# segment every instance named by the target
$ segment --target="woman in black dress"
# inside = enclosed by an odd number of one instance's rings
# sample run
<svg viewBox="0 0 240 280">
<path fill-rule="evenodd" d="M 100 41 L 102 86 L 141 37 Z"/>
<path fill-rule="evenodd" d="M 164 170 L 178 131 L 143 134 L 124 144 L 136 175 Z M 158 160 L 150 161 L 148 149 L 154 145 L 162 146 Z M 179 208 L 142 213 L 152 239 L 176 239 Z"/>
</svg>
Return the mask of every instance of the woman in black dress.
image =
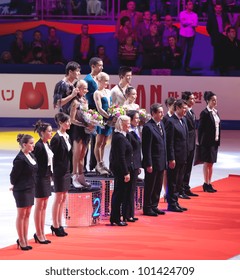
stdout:
<svg viewBox="0 0 240 280">
<path fill-rule="evenodd" d="M 71 146 L 69 136 L 66 131 L 70 128 L 70 116 L 64 113 L 60 112 L 55 115 L 55 121 L 58 127 L 57 132 L 51 140 L 50 145 L 52 151 L 54 155 L 53 158 L 53 175 L 55 198 L 53 204 L 52 210 L 52 214 L 53 224 L 51 227 L 52 233 L 54 232 L 56 236 L 63 236 L 67 235 L 62 225 L 62 221 L 64 206 L 66 199 L 68 190 L 70 189 L 71 179 L 70 171 L 71 151 Z"/>
<path fill-rule="evenodd" d="M 34 192 L 36 184 L 36 175 L 38 167 L 37 162 L 32 152 L 34 148 L 34 140 L 32 136 L 27 134 L 18 134 L 17 139 L 20 145 L 21 149 L 17 156 L 15 158 L 13 162 L 13 166 L 10 175 L 10 181 L 13 187 L 9 189 L 13 191 L 13 195 L 15 199 L 17 208 L 17 213 L 16 226 L 18 235 L 17 244 L 22 250 L 29 250 L 33 248 L 28 245 L 28 238 L 29 218 L 31 211 L 31 209 L 34 204 Z"/>
<path fill-rule="evenodd" d="M 217 160 L 218 146 L 219 148 L 220 142 L 221 131 L 220 122 L 220 118 L 218 113 L 216 109 L 217 103 L 217 98 L 216 94 L 210 91 L 206 91 L 204 94 L 204 99 L 207 103 L 207 107 L 200 113 L 200 116 L 198 130 L 198 140 L 200 148 L 200 159 L 203 163 L 203 172 L 204 178 L 203 191 L 212 193 L 218 191 L 212 188 L 211 182 L 213 169 L 213 165 Z"/>
<path fill-rule="evenodd" d="M 130 128 L 130 118 L 125 115 L 121 115 L 117 120 L 112 138 L 110 154 L 110 168 L 114 176 L 114 190 L 112 195 L 111 208 L 111 214 L 110 219 L 111 225 L 125 226 L 128 224 L 124 221 L 121 221 L 121 205 L 126 201 L 127 189 L 131 189 L 131 177 L 133 173 L 134 168 L 133 163 L 133 151 L 132 146 L 130 142 L 127 138 L 127 133 Z M 123 212 L 124 217 L 126 211 L 124 207 Z"/>
<path fill-rule="evenodd" d="M 140 119 L 139 116 L 139 112 L 136 110 L 131 110 L 127 112 L 127 114 L 131 120 L 131 126 L 128 135 L 131 144 L 133 149 L 133 159 L 134 169 L 132 174 L 131 183 L 131 187 L 127 189 L 126 202 L 126 206 L 125 217 L 126 221 L 130 222 L 134 222 L 138 220 L 138 218 L 134 217 L 135 209 L 135 196 L 137 184 L 138 176 L 141 172 L 142 163 L 141 160 L 141 138 L 139 128 L 139 123 Z"/>
<path fill-rule="evenodd" d="M 51 196 L 51 185 L 52 167 L 52 163 L 53 153 L 50 148 L 48 141 L 52 138 L 52 128 L 51 124 L 43 122 L 40 119 L 35 125 L 34 133 L 36 130 L 40 137 L 41 138 L 37 141 L 33 152 L 37 160 L 38 166 L 37 179 L 37 183 L 35 191 L 35 204 L 34 219 L 36 231 L 34 238 L 36 243 L 45 244 L 51 243 L 52 241 L 46 240 L 44 230 L 45 224 L 46 210 L 49 196 Z"/>
</svg>

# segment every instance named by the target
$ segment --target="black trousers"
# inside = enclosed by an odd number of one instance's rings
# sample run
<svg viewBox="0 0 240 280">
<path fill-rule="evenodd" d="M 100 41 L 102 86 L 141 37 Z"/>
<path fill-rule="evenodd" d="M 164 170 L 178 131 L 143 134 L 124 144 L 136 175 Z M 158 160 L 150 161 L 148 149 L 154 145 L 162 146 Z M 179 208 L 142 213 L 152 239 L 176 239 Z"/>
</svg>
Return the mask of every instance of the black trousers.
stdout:
<svg viewBox="0 0 240 280">
<path fill-rule="evenodd" d="M 193 151 L 189 151 L 185 168 L 185 172 L 183 180 L 183 191 L 189 190 L 190 188 L 189 184 L 190 180 L 190 179 L 193 163 L 195 150 L 191 150 Z"/>
<path fill-rule="evenodd" d="M 184 174 L 185 174 L 185 168 L 186 164 L 184 163 L 176 163 L 176 165 L 174 169 L 167 168 L 167 180 L 168 184 L 167 197 L 167 201 L 169 206 L 176 206 L 178 201 L 178 196 L 179 194 L 182 190 Z"/>
<path fill-rule="evenodd" d="M 159 203 L 160 195 L 162 187 L 163 181 L 163 175 L 164 171 L 154 170 L 149 174 L 145 168 L 144 188 L 144 197 L 143 208 L 143 212 L 147 212 L 152 210 L 153 208 L 157 208 Z"/>
</svg>

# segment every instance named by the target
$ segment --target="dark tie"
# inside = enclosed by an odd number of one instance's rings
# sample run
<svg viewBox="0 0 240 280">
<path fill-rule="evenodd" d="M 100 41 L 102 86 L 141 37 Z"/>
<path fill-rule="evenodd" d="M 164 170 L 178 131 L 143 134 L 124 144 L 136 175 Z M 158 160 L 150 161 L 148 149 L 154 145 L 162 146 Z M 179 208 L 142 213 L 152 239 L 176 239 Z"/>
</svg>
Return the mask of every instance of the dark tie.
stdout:
<svg viewBox="0 0 240 280">
<path fill-rule="evenodd" d="M 157 124 L 157 125 L 159 129 L 161 136 L 163 136 L 163 131 L 160 123 Z"/>
<path fill-rule="evenodd" d="M 195 114 L 193 110 L 191 109 L 190 108 L 190 113 L 192 116 L 193 120 L 195 120 Z"/>
</svg>

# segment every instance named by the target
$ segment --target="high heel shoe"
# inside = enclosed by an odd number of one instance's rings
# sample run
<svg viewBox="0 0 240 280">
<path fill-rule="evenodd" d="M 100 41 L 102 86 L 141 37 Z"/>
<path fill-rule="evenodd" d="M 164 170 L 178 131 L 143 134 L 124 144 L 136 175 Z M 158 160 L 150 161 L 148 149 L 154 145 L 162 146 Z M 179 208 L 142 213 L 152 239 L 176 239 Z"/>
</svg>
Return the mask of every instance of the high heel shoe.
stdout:
<svg viewBox="0 0 240 280">
<path fill-rule="evenodd" d="M 54 235 L 54 234 L 59 237 L 63 237 L 66 235 L 59 229 L 61 228 L 54 228 L 52 225 L 50 228 L 52 232 L 52 235 Z"/>
<path fill-rule="evenodd" d="M 33 237 L 34 237 L 35 241 L 35 243 L 43 244 L 47 244 L 49 243 L 45 240 L 43 241 L 39 240 L 38 235 L 37 237 L 36 232 Z"/>
<path fill-rule="evenodd" d="M 64 226 L 60 226 L 59 228 L 62 233 L 66 236 L 69 234 L 66 232 L 65 231 L 63 227 Z"/>
<path fill-rule="evenodd" d="M 51 241 L 47 239 L 44 240 L 48 243 L 51 243 Z"/>
<path fill-rule="evenodd" d="M 122 221 L 114 221 L 110 220 L 111 225 L 113 226 L 115 224 L 119 226 L 127 226 L 128 224 L 126 222 Z"/>
<path fill-rule="evenodd" d="M 205 183 L 203 185 L 203 191 L 206 192 L 212 193 L 215 192 L 213 189 L 211 189 L 209 185 Z"/>
<path fill-rule="evenodd" d="M 33 247 L 28 245 L 27 246 L 30 251 Z"/>
<path fill-rule="evenodd" d="M 17 244 L 17 248 L 21 247 L 20 248 L 20 249 L 25 251 L 30 249 L 28 247 L 28 246 L 23 247 L 20 245 L 19 238 L 16 242 Z"/>
<path fill-rule="evenodd" d="M 213 188 L 213 187 L 210 183 L 209 185 L 209 189 L 214 190 L 212 191 L 217 192 L 217 190 Z"/>
</svg>

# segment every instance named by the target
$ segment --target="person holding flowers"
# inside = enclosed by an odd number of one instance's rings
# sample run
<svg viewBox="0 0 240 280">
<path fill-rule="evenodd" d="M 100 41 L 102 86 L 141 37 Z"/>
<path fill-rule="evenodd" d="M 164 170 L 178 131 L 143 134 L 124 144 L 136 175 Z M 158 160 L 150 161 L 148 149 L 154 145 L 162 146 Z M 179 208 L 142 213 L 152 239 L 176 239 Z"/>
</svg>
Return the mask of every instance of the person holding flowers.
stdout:
<svg viewBox="0 0 240 280">
<path fill-rule="evenodd" d="M 110 90 L 106 88 L 109 86 L 109 76 L 108 74 L 104 72 L 100 72 L 97 76 L 98 86 L 98 90 L 95 91 L 93 97 L 96 105 L 97 111 L 98 111 L 100 115 L 102 115 L 105 121 L 109 118 L 108 109 L 110 107 L 111 103 L 111 99 Z M 97 164 L 95 168 L 96 172 L 100 174 L 101 175 L 108 175 L 110 174 L 110 170 L 106 167 L 103 161 L 105 147 L 109 136 L 110 136 L 112 132 L 112 128 L 106 124 L 105 128 L 103 128 L 97 127 L 97 131 L 96 142 L 94 150 L 95 155 L 97 162 Z"/>
</svg>

